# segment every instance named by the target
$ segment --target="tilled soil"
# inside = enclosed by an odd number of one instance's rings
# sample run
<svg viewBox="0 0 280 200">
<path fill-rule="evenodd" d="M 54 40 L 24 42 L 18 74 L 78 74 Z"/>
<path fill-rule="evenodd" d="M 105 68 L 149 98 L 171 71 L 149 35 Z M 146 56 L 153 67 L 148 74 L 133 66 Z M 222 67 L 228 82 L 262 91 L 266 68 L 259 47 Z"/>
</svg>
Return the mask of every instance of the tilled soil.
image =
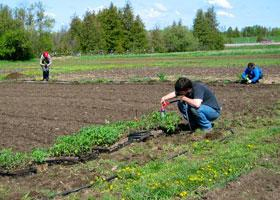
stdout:
<svg viewBox="0 0 280 200">
<path fill-rule="evenodd" d="M 244 69 L 243 67 L 232 67 L 227 67 L 198 67 L 147 67 L 143 67 L 127 69 L 121 68 L 101 70 L 97 70 L 93 71 L 76 73 L 56 75 L 55 76 L 56 79 L 62 81 L 85 80 L 89 80 L 106 79 L 114 81 L 128 81 L 126 80 L 134 81 L 138 79 L 142 79 L 147 78 L 154 79 L 158 78 L 160 74 L 164 75 L 168 80 L 174 80 L 178 78 L 178 76 L 187 76 L 194 80 L 200 80 L 208 82 L 211 81 L 223 81 L 225 80 L 234 81 L 238 80 L 240 75 Z M 260 82 L 267 83 L 280 83 L 279 70 L 279 66 L 263 66 L 264 77 Z"/>
<path fill-rule="evenodd" d="M 30 151 L 35 147 L 50 147 L 58 135 L 65 135 L 75 133 L 82 127 L 94 124 L 102 124 L 115 121 L 126 120 L 132 120 L 144 114 L 159 110 L 160 106 L 160 97 L 173 90 L 174 82 L 138 83 L 114 84 L 64 84 L 39 82 L 37 83 L 7 82 L 0 84 L 0 148 L 12 148 L 18 151 Z M 43 199 L 52 191 L 62 191 L 88 184 L 100 172 L 96 171 L 99 165 L 104 168 L 98 170 L 108 171 L 112 173 L 114 168 L 107 160 L 113 159 L 119 162 L 137 162 L 142 165 L 151 160 L 172 156 L 173 152 L 171 153 L 162 148 L 163 145 L 183 144 L 187 141 L 196 140 L 196 135 L 175 135 L 168 137 L 162 137 L 143 143 L 133 144 L 143 151 L 136 152 L 131 149 L 133 145 L 112 154 L 105 154 L 91 164 L 85 166 L 81 164 L 77 166 L 62 166 L 58 165 L 49 167 L 43 165 L 39 168 L 39 173 L 31 176 L 14 178 L 6 177 L 0 177 L 0 190 L 1 194 L 7 193 L 4 199 L 21 199 L 26 194 L 37 199 Z M 233 119 L 237 117 L 251 115 L 258 117 L 266 117 L 271 115 L 273 106 L 280 98 L 280 84 L 263 84 L 249 85 L 212 83 L 208 85 L 216 94 L 223 109 L 221 119 Z M 237 182 L 231 183 L 223 189 L 218 189 L 208 194 L 203 198 L 212 199 L 279 199 L 279 176 L 274 172 L 263 170 L 258 170 L 241 177 Z M 80 195 L 82 199 L 91 196 L 98 196 L 91 190 L 85 190 Z M 177 110 L 175 105 L 170 105 L 167 110 Z"/>
<path fill-rule="evenodd" d="M 280 199 L 280 175 L 271 170 L 263 169 L 257 169 L 247 174 L 242 176 L 237 180 L 226 185 L 226 187 L 224 188 L 217 189 L 208 193 L 203 199 L 227 200 L 243 200 L 247 199 L 264 200 L 275 200 Z"/>
<path fill-rule="evenodd" d="M 46 147 L 51 146 L 57 136 L 75 133 L 82 127 L 94 124 L 102 124 L 110 122 L 125 120 L 132 120 L 150 112 L 159 110 L 160 106 L 159 102 L 161 97 L 173 89 L 174 83 L 169 82 L 165 83 L 141 84 L 58 84 L 41 83 L 39 84 L 33 83 L 0 83 L 0 89 L 1 93 L 0 100 L 0 136 L 1 134 L 0 148 L 10 148 L 20 151 L 29 151 L 36 147 Z M 222 117 L 233 118 L 238 113 L 246 115 L 246 113 L 255 113 L 257 117 L 266 116 L 270 113 L 271 106 L 280 98 L 279 90 L 280 85 L 269 85 L 261 84 L 251 85 L 229 84 L 212 84 L 208 86 L 215 92 L 222 107 Z M 176 106 L 172 105 L 167 109 L 172 110 L 176 110 Z"/>
</svg>

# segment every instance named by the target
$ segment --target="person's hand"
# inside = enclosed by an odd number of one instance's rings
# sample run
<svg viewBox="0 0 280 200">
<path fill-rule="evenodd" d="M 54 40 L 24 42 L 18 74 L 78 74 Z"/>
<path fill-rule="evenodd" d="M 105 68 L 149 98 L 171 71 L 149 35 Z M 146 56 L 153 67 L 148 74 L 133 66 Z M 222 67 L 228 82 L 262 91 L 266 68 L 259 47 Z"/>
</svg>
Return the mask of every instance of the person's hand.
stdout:
<svg viewBox="0 0 280 200">
<path fill-rule="evenodd" d="M 162 96 L 160 103 L 163 104 L 165 102 L 165 98 L 163 97 Z"/>
<path fill-rule="evenodd" d="M 251 83 L 253 82 L 250 80 L 248 80 L 249 85 Z"/>
</svg>

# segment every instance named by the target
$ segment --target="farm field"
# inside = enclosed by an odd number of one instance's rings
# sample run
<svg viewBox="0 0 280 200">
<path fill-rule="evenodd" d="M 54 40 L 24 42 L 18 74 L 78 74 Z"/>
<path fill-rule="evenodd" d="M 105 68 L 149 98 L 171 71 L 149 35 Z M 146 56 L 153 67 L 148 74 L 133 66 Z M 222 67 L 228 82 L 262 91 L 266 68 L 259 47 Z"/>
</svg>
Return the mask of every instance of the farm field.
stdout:
<svg viewBox="0 0 280 200">
<path fill-rule="evenodd" d="M 107 122 L 112 122 L 126 120 L 132 120 L 150 112 L 159 110 L 160 106 L 159 102 L 161 97 L 173 89 L 173 83 L 157 83 L 147 84 L 143 83 L 115 84 L 50 84 L 16 83 L 0 83 L 1 97 L 0 96 L 1 117 L 1 148 L 11 148 L 21 151 L 29 151 L 35 147 L 46 147 L 51 145 L 57 136 L 69 134 L 77 132 L 81 127 L 88 126 L 92 124 L 103 124 Z M 223 118 L 233 119 L 244 115 L 246 116 L 248 112 L 259 117 L 266 116 L 268 111 L 280 98 L 279 89 L 279 84 L 265 85 L 248 85 L 215 83 L 210 86 L 215 92 L 223 108 Z M 177 106 L 170 106 L 174 111 Z"/>
<path fill-rule="evenodd" d="M 29 75 L 29 68 L 18 66 L 13 63 L 5 63 L 1 65 L 5 78 L 9 73 L 20 72 L 26 75 L 16 80 L 1 81 L 0 86 L 0 119 L 1 149 L 11 148 L 17 152 L 30 152 L 34 148 L 50 148 L 57 137 L 77 133 L 82 127 L 108 124 L 119 121 L 134 121 L 147 114 L 160 109 L 160 98 L 173 89 L 174 82 L 180 75 L 186 75 L 192 79 L 205 81 L 215 93 L 222 107 L 222 116 L 215 124 L 215 129 L 211 136 L 198 131 L 193 134 L 183 130 L 171 135 L 162 135 L 144 142 L 134 143 L 112 153 L 103 153 L 97 159 L 73 165 L 38 165 L 38 173 L 30 175 L 17 177 L 0 176 L 0 199 L 168 199 L 279 199 L 280 190 L 279 185 L 279 157 L 280 127 L 279 116 L 280 82 L 279 51 L 272 53 L 255 55 L 254 60 L 265 63 L 264 67 L 265 77 L 259 85 L 243 85 L 235 83 L 245 64 L 252 60 L 252 55 L 209 55 L 191 56 L 191 58 L 180 57 L 148 58 L 111 58 L 100 61 L 102 66 L 98 69 L 90 67 L 96 60 L 88 57 L 86 70 L 81 70 L 82 66 L 72 65 L 76 70 L 70 72 L 57 66 L 53 79 L 49 83 L 38 81 Z M 64 197 L 58 194 L 64 191 L 77 188 L 94 182 L 92 187 Z M 101 181 L 117 173 L 119 178 L 109 183 Z M 168 162 L 168 158 L 186 150 L 188 152 Z M 170 105 L 166 110 L 178 112 L 175 105 Z M 199 173 L 204 170 L 205 177 Z M 112 62 L 116 67 L 110 68 Z M 234 59 L 237 64 L 233 67 Z M 8 69 L 9 64 L 12 69 Z M 207 181 L 203 179 L 207 176 Z M 227 167 L 227 171 L 223 171 Z"/>
</svg>

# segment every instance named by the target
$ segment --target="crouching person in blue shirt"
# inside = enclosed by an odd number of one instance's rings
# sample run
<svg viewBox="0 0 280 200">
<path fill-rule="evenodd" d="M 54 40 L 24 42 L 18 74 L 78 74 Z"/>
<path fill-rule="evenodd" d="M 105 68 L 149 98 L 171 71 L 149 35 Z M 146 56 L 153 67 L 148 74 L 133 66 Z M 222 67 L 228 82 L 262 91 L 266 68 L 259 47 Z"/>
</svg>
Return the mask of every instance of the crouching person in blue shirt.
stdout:
<svg viewBox="0 0 280 200">
<path fill-rule="evenodd" d="M 246 83 L 251 84 L 251 83 L 253 84 L 258 83 L 260 79 L 262 79 L 263 76 L 262 69 L 258 66 L 253 63 L 248 63 L 247 67 L 246 68 L 242 74 L 241 76 L 242 78 L 241 83 Z"/>
<path fill-rule="evenodd" d="M 188 121 L 190 129 L 193 130 L 199 128 L 206 132 L 211 132 L 213 126 L 212 122 L 217 119 L 220 115 L 220 107 L 218 102 L 213 92 L 205 85 L 199 82 L 193 82 L 185 77 L 181 77 L 176 81 L 175 86 L 175 90 L 172 92 L 166 95 L 161 98 L 161 104 L 170 99 L 176 98 L 179 100 L 178 105 L 179 110 L 182 114 L 184 118 Z"/>
</svg>

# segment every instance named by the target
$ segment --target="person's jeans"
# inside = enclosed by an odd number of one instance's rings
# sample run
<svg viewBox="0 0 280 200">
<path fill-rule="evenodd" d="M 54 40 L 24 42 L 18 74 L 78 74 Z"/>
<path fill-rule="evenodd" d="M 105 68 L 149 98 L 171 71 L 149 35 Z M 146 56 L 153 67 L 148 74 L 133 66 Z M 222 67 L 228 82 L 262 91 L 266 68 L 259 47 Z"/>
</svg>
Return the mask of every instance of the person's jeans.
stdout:
<svg viewBox="0 0 280 200">
<path fill-rule="evenodd" d="M 192 129 L 194 129 L 198 127 L 204 130 L 207 130 L 212 128 L 212 126 L 211 122 L 217 119 L 220 115 L 221 114 L 214 109 L 209 106 L 201 104 L 202 105 L 198 108 L 195 108 L 185 103 L 180 101 L 178 104 L 179 111 L 183 114 L 183 116 L 189 123 Z"/>
<path fill-rule="evenodd" d="M 43 78 L 44 80 L 48 80 L 49 78 L 49 70 L 44 70 L 43 73 Z"/>
</svg>

